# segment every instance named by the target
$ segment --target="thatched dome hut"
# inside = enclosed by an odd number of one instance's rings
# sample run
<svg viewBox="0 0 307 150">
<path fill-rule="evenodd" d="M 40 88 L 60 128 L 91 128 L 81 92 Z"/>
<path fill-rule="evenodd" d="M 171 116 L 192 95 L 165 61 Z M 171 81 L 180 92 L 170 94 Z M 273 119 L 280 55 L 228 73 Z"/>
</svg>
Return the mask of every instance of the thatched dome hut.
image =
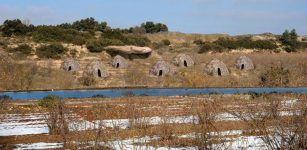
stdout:
<svg viewBox="0 0 307 150">
<path fill-rule="evenodd" d="M 243 71 L 253 70 L 254 69 L 254 65 L 253 62 L 249 57 L 245 56 L 241 56 L 237 58 L 236 61 L 236 68 L 237 68 Z"/>
<path fill-rule="evenodd" d="M 122 56 L 118 55 L 117 55 L 113 58 L 112 62 L 112 66 L 115 68 L 127 68 L 128 66 L 128 64 L 126 60 Z"/>
<path fill-rule="evenodd" d="M 73 72 L 79 71 L 80 67 L 79 62 L 77 60 L 70 58 L 65 60 L 64 60 L 61 65 L 60 68 L 63 70 Z"/>
<path fill-rule="evenodd" d="M 157 76 L 166 76 L 164 75 L 172 74 L 173 72 L 173 70 L 171 66 L 166 62 L 162 60 L 157 61 L 155 64 L 154 64 L 150 70 L 150 74 Z"/>
<path fill-rule="evenodd" d="M 184 54 L 181 54 L 177 55 L 175 58 L 174 56 L 173 62 L 174 64 L 180 67 L 190 67 L 194 65 L 194 61 L 193 60 L 189 55 Z"/>
<path fill-rule="evenodd" d="M 229 75 L 229 71 L 226 66 L 223 62 L 217 59 L 214 59 L 206 66 L 205 71 L 206 73 L 213 76 L 225 76 Z"/>
<path fill-rule="evenodd" d="M 95 77 L 102 78 L 108 77 L 109 74 L 108 73 L 105 66 L 101 61 L 95 60 L 93 61 L 87 65 L 85 70 L 83 74 L 85 76 L 91 76 Z"/>
</svg>

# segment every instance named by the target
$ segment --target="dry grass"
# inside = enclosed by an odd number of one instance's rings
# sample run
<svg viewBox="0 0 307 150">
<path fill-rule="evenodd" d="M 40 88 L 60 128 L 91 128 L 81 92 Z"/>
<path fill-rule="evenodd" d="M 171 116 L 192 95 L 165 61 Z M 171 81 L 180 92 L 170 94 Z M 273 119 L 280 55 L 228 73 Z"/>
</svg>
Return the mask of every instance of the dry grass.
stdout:
<svg viewBox="0 0 307 150">
<path fill-rule="evenodd" d="M 146 36 L 153 42 L 159 42 L 164 39 L 168 39 L 169 40 L 174 44 L 174 43 L 178 44 L 183 43 L 192 43 L 196 40 L 210 41 L 214 41 L 221 37 L 226 37 L 229 35 L 223 34 L 187 34 L 176 32 L 166 32 L 168 33 L 163 33 L 147 34 Z"/>
<path fill-rule="evenodd" d="M 179 97 L 135 97 L 113 98 L 103 98 L 77 99 L 65 100 L 62 105 L 73 114 L 76 114 L 89 121 L 111 119 L 121 119 L 125 118 L 129 119 L 129 128 L 125 129 L 113 128 L 104 128 L 103 122 L 97 129 L 86 131 L 70 132 L 65 135 L 65 139 L 67 140 L 66 147 L 87 146 L 92 140 L 96 143 L 108 141 L 114 139 L 123 139 L 135 137 L 154 136 L 161 137 L 146 144 L 157 147 L 164 146 L 177 146 L 181 143 L 181 147 L 187 146 L 208 148 L 212 148 L 213 144 L 226 142 L 222 138 L 236 138 L 236 135 L 223 135 L 217 134 L 222 131 L 239 130 L 244 131 L 242 136 L 257 135 L 266 136 L 272 134 L 276 134 L 288 136 L 298 136 L 300 140 L 296 141 L 303 144 L 303 145 L 296 144 L 290 146 L 304 147 L 303 138 L 305 137 L 300 135 L 306 133 L 306 129 L 301 127 L 306 127 L 306 116 L 303 112 L 306 110 L 306 95 L 292 94 L 274 94 L 270 95 L 251 96 L 247 95 L 210 95 Z M 0 139 L 0 144 L 10 145 L 10 144 L 34 142 L 57 142 L 64 137 L 60 135 L 55 136 L 51 135 L 40 135 L 36 136 L 30 135 L 13 138 L 9 137 L 4 140 Z M 169 123 L 169 116 L 189 116 L 191 115 L 199 118 L 197 122 L 185 123 Z M 217 115 L 227 112 L 239 117 L 239 120 L 216 120 Z M 22 109 L 22 104 L 33 105 L 32 108 L 39 107 L 35 101 L 24 101 L 19 102 L 13 102 L 10 107 L 14 107 Z M 163 118 L 161 124 L 153 125 L 149 124 L 145 118 L 159 116 Z M 287 111 L 290 113 L 298 111 L 303 113 L 290 116 L 281 116 L 277 113 L 281 111 Z M 195 138 L 182 138 L 181 135 L 189 134 L 194 133 Z M 267 139 L 263 139 L 269 148 L 273 141 Z M 295 134 L 286 134 L 285 129 L 289 130 L 289 125 Z M 22 113 L 33 113 L 33 109 L 27 109 Z M 73 141 L 79 141 L 80 145 L 75 145 Z M 287 101 L 297 99 L 292 104 Z M 95 144 L 94 147 L 98 148 L 100 144 Z M 17 113 L 12 111 L 8 111 L 5 113 Z M 286 143 L 282 148 L 288 148 Z M 274 129 L 272 132 L 267 128 Z M 57 109 L 62 107 L 55 107 Z"/>
</svg>

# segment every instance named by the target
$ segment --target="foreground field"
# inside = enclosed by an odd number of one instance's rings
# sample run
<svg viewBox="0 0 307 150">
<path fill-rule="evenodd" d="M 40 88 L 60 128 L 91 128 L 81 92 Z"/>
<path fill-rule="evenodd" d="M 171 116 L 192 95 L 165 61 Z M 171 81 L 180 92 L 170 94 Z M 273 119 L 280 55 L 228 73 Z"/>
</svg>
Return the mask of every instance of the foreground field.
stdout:
<svg viewBox="0 0 307 150">
<path fill-rule="evenodd" d="M 3 149 L 60 148 L 64 147 L 72 149 L 79 148 L 108 149 L 202 149 L 206 148 L 213 149 L 270 149 L 274 148 L 291 149 L 306 149 L 307 120 L 306 115 L 307 103 L 306 94 L 274 94 L 266 95 L 253 94 L 249 95 L 208 95 L 173 97 L 145 97 L 105 98 L 71 99 L 59 101 L 53 97 L 48 97 L 43 100 L 35 101 L 2 101 L 1 105 L 0 126 L 0 144 Z"/>
</svg>

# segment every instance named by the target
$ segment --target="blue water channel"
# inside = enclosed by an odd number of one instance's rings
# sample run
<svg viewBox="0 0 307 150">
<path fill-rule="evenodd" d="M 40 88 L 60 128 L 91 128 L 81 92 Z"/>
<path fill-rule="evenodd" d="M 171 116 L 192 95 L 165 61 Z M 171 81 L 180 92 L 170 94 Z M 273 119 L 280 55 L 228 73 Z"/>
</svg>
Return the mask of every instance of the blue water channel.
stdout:
<svg viewBox="0 0 307 150">
<path fill-rule="evenodd" d="M 41 99 L 47 96 L 52 95 L 57 96 L 63 98 L 89 98 L 94 96 L 117 97 L 121 97 L 129 95 L 140 96 L 183 96 L 188 95 L 211 94 L 222 94 L 257 93 L 307 93 L 307 87 L 303 87 L 301 88 L 145 88 L 123 89 L 106 89 L 84 90 L 69 90 L 47 91 L 40 91 L 18 92 L 0 92 L 0 97 L 5 95 L 8 96 L 14 100 L 30 100 Z"/>
</svg>

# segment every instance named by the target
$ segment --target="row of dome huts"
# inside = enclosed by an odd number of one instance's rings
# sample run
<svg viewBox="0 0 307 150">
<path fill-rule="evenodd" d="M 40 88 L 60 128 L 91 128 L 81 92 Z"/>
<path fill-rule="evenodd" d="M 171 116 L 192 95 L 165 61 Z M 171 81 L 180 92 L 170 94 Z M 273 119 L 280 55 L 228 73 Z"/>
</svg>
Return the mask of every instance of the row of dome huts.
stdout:
<svg viewBox="0 0 307 150">
<path fill-rule="evenodd" d="M 103 62 L 98 60 L 94 60 L 87 65 L 83 73 L 83 76 L 91 76 L 96 77 L 103 78 L 108 76 L 108 72 Z M 229 75 L 229 71 L 226 65 L 221 61 L 217 59 L 214 59 L 206 66 L 205 71 L 208 75 L 217 76 L 225 76 Z M 174 73 L 173 67 L 167 62 L 163 60 L 158 60 L 150 69 L 149 73 L 156 76 L 163 76 Z M 195 62 L 193 60 L 189 55 L 184 54 L 180 54 L 173 58 L 172 63 L 177 66 L 182 67 L 189 67 L 194 66 Z M 245 56 L 241 56 L 236 59 L 235 65 L 237 69 L 244 71 L 253 70 L 254 66 L 253 61 L 249 57 Z M 80 70 L 80 65 L 78 61 L 74 59 L 70 58 L 63 61 L 60 68 L 63 70 L 71 72 L 75 72 Z M 126 59 L 119 55 L 118 55 L 113 58 L 111 65 L 115 68 L 128 68 L 128 63 Z"/>
</svg>

